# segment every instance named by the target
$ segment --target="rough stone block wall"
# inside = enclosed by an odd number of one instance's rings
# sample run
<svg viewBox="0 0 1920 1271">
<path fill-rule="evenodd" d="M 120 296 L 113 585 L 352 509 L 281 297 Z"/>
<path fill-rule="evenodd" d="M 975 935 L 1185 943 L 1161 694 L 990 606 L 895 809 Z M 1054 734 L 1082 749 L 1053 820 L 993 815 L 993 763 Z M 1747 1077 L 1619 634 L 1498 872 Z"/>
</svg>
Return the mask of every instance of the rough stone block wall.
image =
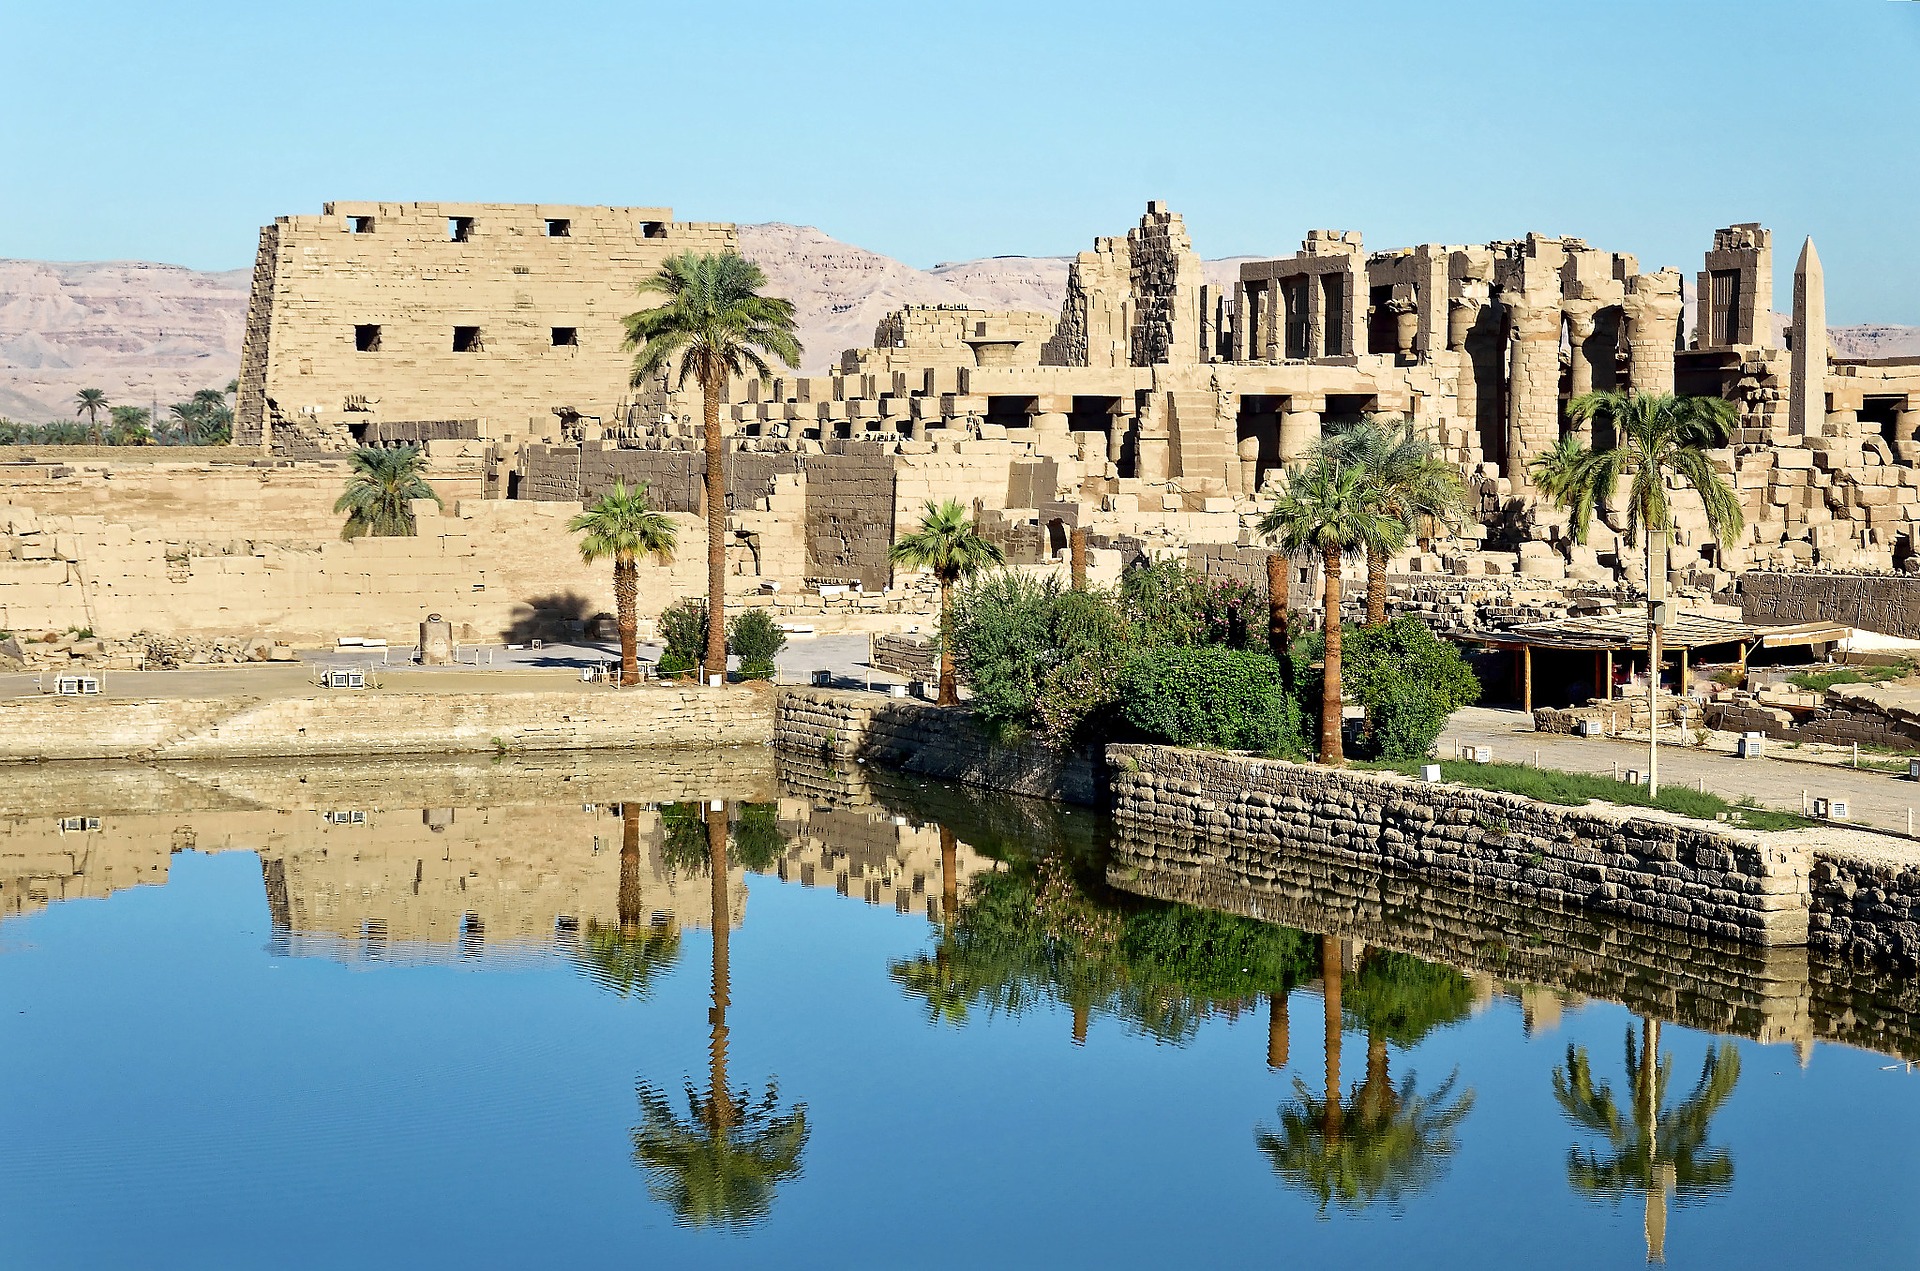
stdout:
<svg viewBox="0 0 1920 1271">
<path fill-rule="evenodd" d="M 889 634 L 875 637 L 872 642 L 871 663 L 875 669 L 930 683 L 938 679 L 939 657 L 937 641 L 914 636 Z"/>
<path fill-rule="evenodd" d="M 1447 879 L 1507 897 L 1619 916 L 1754 944 L 1799 944 L 1807 940 L 1809 854 L 1801 846 L 1769 843 L 1759 834 L 1714 830 L 1677 818 L 1550 806 L 1510 794 L 1415 782 L 1393 775 L 1334 770 L 1214 753 L 1145 746 L 1111 746 L 1107 752 L 1114 816 L 1122 824 L 1209 838 L 1218 844 L 1220 864 L 1259 876 L 1272 858 L 1297 849 Z"/>
<path fill-rule="evenodd" d="M 1909 970 L 1920 967 L 1920 865 L 1910 855 L 1860 842 L 1844 853 L 1822 853 L 1812 872 L 1813 913 L 1808 943 L 1819 952 L 1854 961 L 1888 963 Z"/>
<path fill-rule="evenodd" d="M 997 746 L 968 712 L 863 692 L 789 688 L 780 690 L 775 716 L 774 745 L 785 752 L 883 765 L 924 776 L 1083 805 L 1094 805 L 1100 796 L 1094 762 L 1083 756 L 1064 757 L 1034 743 L 1015 747 Z"/>
</svg>

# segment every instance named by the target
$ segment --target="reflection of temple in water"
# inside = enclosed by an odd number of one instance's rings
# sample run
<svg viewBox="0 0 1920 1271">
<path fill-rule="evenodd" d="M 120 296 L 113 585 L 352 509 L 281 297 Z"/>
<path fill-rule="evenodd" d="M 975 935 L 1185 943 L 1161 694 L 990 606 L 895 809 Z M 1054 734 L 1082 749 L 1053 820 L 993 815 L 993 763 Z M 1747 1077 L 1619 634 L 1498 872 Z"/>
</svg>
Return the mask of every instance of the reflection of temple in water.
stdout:
<svg viewBox="0 0 1920 1271">
<path fill-rule="evenodd" d="M 325 766 L 260 764 L 205 771 L 133 769 L 112 773 L 102 789 L 63 769 L 36 771 L 35 808 L 0 818 L 0 922 L 59 903 L 167 881 L 172 855 L 183 850 L 257 852 L 277 952 L 347 961 L 433 961 L 570 952 L 583 932 L 634 923 L 653 929 L 706 927 L 713 904 L 703 862 L 670 863 L 662 807 L 716 797 L 730 804 L 774 802 L 778 787 L 766 752 L 728 752 L 722 757 L 562 757 L 501 764 L 460 760 Z M 937 917 L 944 888 L 941 832 L 877 806 L 815 797 L 778 798 L 777 824 L 786 843 L 767 871 L 782 878 Z M 729 915 L 737 927 L 746 910 L 745 871 L 731 869 Z M 992 863 L 964 846 L 954 852 L 957 885 Z M 630 839 L 637 859 L 622 863 Z"/>
</svg>

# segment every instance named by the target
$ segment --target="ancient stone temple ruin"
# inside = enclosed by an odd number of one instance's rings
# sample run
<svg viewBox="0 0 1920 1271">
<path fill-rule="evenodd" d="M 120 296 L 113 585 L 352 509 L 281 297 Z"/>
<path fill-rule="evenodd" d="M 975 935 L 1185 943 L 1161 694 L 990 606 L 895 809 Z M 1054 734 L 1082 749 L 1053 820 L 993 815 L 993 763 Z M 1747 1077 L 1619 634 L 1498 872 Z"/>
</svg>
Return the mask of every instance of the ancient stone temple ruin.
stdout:
<svg viewBox="0 0 1920 1271">
<path fill-rule="evenodd" d="M 1741 426 L 1717 461 L 1737 487 L 1747 522 L 1736 543 L 1711 542 L 1697 500 L 1684 491 L 1664 568 L 1671 583 L 1705 598 L 1754 567 L 1890 569 L 1915 559 L 1920 527 L 1920 359 L 1842 360 L 1827 346 L 1821 261 L 1810 241 L 1798 252 L 1791 323 L 1770 313 L 1774 245 L 1769 230 L 1750 223 L 1715 230 L 1695 282 L 1568 236 L 1369 250 L 1358 230 L 1312 230 L 1293 255 L 1204 267 L 1180 216 L 1158 201 L 1126 233 L 1097 239 L 1071 262 L 1057 314 L 911 306 L 878 321 L 871 346 L 841 351 L 832 373 L 737 381 L 727 395 L 732 599 L 852 629 L 901 629 L 925 618 L 932 597 L 894 573 L 887 548 L 930 499 L 960 498 L 1020 565 L 1056 569 L 1083 530 L 1097 581 L 1141 554 L 1180 554 L 1208 569 L 1264 579 L 1264 549 L 1254 529 L 1281 472 L 1331 426 L 1369 414 L 1407 418 L 1462 469 L 1478 514 L 1458 530 L 1423 538 L 1392 566 L 1396 596 L 1449 624 L 1462 586 L 1526 616 L 1499 594 L 1639 585 L 1645 560 L 1605 515 L 1583 546 L 1531 488 L 1528 463 L 1573 429 L 1566 402 L 1594 388 L 1712 394 L 1737 404 Z M 422 203 L 336 203 L 263 229 L 245 340 L 233 463 L 184 481 L 160 460 L 24 471 L 0 507 L 0 629 L 168 630 L 306 638 L 339 629 L 344 595 L 367 630 L 409 637 L 435 611 L 467 642 L 612 609 L 603 571 L 580 568 L 564 532 L 565 514 L 618 480 L 645 480 L 655 504 L 687 521 L 703 513 L 697 394 L 661 379 L 634 386 L 621 318 L 648 302 L 636 289 L 672 253 L 734 247 L 733 226 L 676 222 L 666 209 Z M 413 540 L 341 545 L 330 507 L 351 448 L 420 442 L 446 507 Z M 646 612 L 703 585 L 690 555 L 668 569 L 642 571 Z M 1313 565 L 1299 561 L 1295 603 L 1312 604 Z"/>
</svg>

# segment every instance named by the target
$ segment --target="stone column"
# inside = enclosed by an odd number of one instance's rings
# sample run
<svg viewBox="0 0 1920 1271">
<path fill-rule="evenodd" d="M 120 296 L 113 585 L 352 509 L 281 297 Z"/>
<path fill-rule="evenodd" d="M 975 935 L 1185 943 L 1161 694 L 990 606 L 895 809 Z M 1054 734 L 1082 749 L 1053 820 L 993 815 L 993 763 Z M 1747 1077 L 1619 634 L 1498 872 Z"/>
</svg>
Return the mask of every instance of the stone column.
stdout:
<svg viewBox="0 0 1920 1271">
<path fill-rule="evenodd" d="M 1673 393 L 1675 378 L 1675 355 L 1683 307 L 1678 271 L 1668 269 L 1652 274 L 1640 274 L 1628 278 L 1624 304 L 1630 360 L 1628 387 L 1634 392 Z"/>
<path fill-rule="evenodd" d="M 1285 331 L 1284 301 L 1277 280 L 1268 284 L 1262 295 L 1263 315 L 1261 334 L 1265 361 L 1278 362 L 1285 357 Z"/>
<path fill-rule="evenodd" d="M 1317 396 L 1296 395 L 1290 397 L 1280 417 L 1278 440 L 1281 463 L 1290 465 L 1302 459 L 1321 434 L 1325 398 Z"/>
<path fill-rule="evenodd" d="M 1388 307 L 1395 320 L 1396 355 L 1410 358 L 1415 352 L 1420 318 L 1417 306 L 1412 299 L 1389 300 Z"/>
<path fill-rule="evenodd" d="M 1240 489 L 1243 494 L 1251 495 L 1257 492 L 1257 483 L 1259 447 L 1259 439 L 1257 435 L 1240 438 L 1237 443 L 1237 453 L 1241 480 Z"/>
<path fill-rule="evenodd" d="M 1594 370 L 1587 345 L 1596 332 L 1597 304 L 1576 302 L 1567 308 L 1571 347 L 1570 380 L 1570 396 L 1576 398 L 1594 391 Z M 1583 443 L 1591 444 L 1591 422 L 1574 422 L 1574 433 Z"/>
<path fill-rule="evenodd" d="M 1464 350 L 1467 335 L 1478 317 L 1481 305 L 1479 300 L 1464 296 L 1450 299 L 1448 303 L 1446 346 L 1449 350 L 1458 351 Z"/>
<path fill-rule="evenodd" d="M 1248 333 L 1251 325 L 1250 294 L 1247 283 L 1243 279 L 1235 284 L 1232 326 L 1232 361 L 1243 362 L 1249 360 Z"/>
<path fill-rule="evenodd" d="M 1139 415 L 1138 425 L 1136 474 L 1139 479 L 1156 482 L 1166 482 L 1171 476 L 1171 441 L 1165 394 L 1157 391 L 1148 395 Z"/>
<path fill-rule="evenodd" d="M 1532 488 L 1527 465 L 1557 442 L 1559 427 L 1559 343 L 1561 332 L 1561 309 L 1556 305 L 1527 305 L 1516 298 L 1508 302 L 1512 320 L 1505 473 L 1516 492 Z"/>
</svg>

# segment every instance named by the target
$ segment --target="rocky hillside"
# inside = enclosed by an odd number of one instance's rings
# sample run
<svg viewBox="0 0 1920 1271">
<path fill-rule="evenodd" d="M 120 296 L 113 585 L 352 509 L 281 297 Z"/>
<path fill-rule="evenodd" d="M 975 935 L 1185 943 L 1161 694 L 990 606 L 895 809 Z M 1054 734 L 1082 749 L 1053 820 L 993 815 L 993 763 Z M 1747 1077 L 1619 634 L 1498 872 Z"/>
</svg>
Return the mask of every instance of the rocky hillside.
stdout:
<svg viewBox="0 0 1920 1271">
<path fill-rule="evenodd" d="M 201 388 L 224 386 L 237 372 L 249 277 L 247 270 L 208 273 L 144 262 L 70 263 L 0 260 L 0 416 L 33 423 L 72 417 L 74 395 L 83 387 L 101 387 L 113 402 L 143 405 L 157 397 L 163 408 Z M 818 374 L 834 364 L 841 349 L 867 345 L 879 318 L 902 304 L 951 304 L 1057 313 L 1064 295 L 1069 258 L 1015 256 L 939 264 L 926 271 L 834 239 L 816 229 L 775 223 L 740 227 L 742 251 L 768 271 L 772 291 L 792 297 L 799 309 L 806 371 Z M 1920 327 L 1864 325 L 1832 329 L 1834 352 L 1843 357 L 1920 356 Z M 1206 262 L 1207 282 L 1228 287 L 1243 257 Z"/>
<path fill-rule="evenodd" d="M 116 403 L 144 405 L 157 398 L 163 408 L 203 388 L 222 388 L 237 374 L 250 271 L 200 272 L 177 266 L 144 262 L 58 263 L 0 259 L 0 416 L 33 423 L 74 416 L 73 396 L 82 388 L 99 387 Z"/>
</svg>

